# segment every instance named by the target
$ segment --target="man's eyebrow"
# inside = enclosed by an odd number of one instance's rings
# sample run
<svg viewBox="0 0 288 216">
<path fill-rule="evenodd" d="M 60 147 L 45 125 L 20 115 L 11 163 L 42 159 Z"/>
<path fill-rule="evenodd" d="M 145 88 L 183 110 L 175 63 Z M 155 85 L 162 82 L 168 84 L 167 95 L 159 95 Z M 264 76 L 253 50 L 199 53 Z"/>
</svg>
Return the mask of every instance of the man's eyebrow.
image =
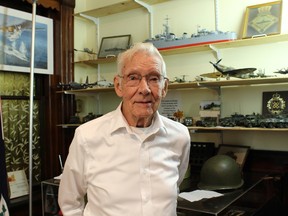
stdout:
<svg viewBox="0 0 288 216">
<path fill-rule="evenodd" d="M 140 74 L 137 70 L 133 70 L 131 71 L 130 71 L 126 74 L 129 75 L 136 74 Z"/>
</svg>

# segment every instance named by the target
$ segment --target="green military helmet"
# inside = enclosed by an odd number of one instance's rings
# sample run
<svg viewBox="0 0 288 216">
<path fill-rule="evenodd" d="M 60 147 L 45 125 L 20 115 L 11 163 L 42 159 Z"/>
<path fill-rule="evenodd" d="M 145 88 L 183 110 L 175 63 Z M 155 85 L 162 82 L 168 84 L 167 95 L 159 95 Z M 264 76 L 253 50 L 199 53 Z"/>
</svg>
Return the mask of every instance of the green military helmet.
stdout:
<svg viewBox="0 0 288 216">
<path fill-rule="evenodd" d="M 243 185 L 243 181 L 240 168 L 239 166 L 234 159 L 226 155 L 217 155 L 208 159 L 203 165 L 201 169 L 200 176 L 200 181 L 198 185 L 199 188 L 205 190 L 224 190 L 235 189 L 239 188 Z"/>
</svg>

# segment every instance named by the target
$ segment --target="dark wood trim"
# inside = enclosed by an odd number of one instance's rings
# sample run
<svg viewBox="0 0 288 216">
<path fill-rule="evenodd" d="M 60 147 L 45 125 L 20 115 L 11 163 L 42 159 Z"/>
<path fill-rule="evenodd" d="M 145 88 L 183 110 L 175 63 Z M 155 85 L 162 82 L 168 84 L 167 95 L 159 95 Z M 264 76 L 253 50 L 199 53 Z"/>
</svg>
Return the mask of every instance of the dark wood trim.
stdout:
<svg viewBox="0 0 288 216">
<path fill-rule="evenodd" d="M 58 11 L 60 11 L 60 7 L 63 6 L 67 6 L 73 8 L 75 8 L 75 0 L 37 0 L 37 5 L 40 5 L 46 8 L 55 9 Z M 31 4 L 35 1 L 32 0 L 25 0 Z"/>
<path fill-rule="evenodd" d="M 76 4 L 75 6 L 75 0 L 58 0 L 60 1 L 62 5 L 67 6 L 73 8 L 75 8 Z"/>
<path fill-rule="evenodd" d="M 73 18 L 74 8 L 66 5 L 61 5 L 59 13 L 51 12 L 50 15 L 54 21 L 54 75 L 47 78 L 45 82 L 46 109 L 45 114 L 45 124 L 46 128 L 45 130 L 46 134 L 43 158 L 43 179 L 48 179 L 58 175 L 62 172 L 59 164 L 58 155 L 62 155 L 64 160 L 65 160 L 74 131 L 70 136 L 66 134 L 67 132 L 56 126 L 57 125 L 68 121 L 69 117 L 74 114 L 74 96 L 71 95 L 57 94 L 57 85 L 60 81 L 66 83 L 74 80 L 74 68 L 72 63 L 74 58 L 74 16 Z M 75 5 L 75 1 L 73 0 L 74 4 L 72 3 L 69 5 Z"/>
<path fill-rule="evenodd" d="M 48 8 L 55 9 L 59 11 L 60 7 L 60 4 L 58 0 L 38 0 L 36 1 L 37 5 L 40 5 L 46 8 Z M 25 0 L 31 4 L 35 1 L 32 0 Z"/>
</svg>

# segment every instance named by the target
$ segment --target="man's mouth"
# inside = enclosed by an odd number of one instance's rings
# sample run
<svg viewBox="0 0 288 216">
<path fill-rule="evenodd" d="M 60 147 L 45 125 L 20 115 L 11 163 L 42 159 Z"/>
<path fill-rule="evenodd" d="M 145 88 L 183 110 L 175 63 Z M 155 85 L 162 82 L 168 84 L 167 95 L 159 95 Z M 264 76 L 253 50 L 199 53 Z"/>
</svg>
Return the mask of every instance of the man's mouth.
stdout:
<svg viewBox="0 0 288 216">
<path fill-rule="evenodd" d="M 137 101 L 134 103 L 141 105 L 151 105 L 152 103 L 152 101 Z"/>
</svg>

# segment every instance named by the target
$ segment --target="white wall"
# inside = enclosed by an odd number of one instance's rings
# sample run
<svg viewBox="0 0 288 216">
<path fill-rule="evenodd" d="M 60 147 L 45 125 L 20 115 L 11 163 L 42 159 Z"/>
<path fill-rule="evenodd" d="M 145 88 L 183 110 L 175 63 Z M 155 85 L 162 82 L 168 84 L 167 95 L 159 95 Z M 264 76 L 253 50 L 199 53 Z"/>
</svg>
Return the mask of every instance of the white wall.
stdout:
<svg viewBox="0 0 288 216">
<path fill-rule="evenodd" d="M 181 36 L 184 31 L 189 34 L 196 33 L 198 25 L 209 30 L 215 30 L 215 25 L 214 0 L 173 0 L 168 2 L 157 4 L 153 6 L 153 30 L 154 34 L 161 33 L 163 28 L 162 24 L 165 22 L 165 18 L 168 16 L 171 29 L 176 35 Z M 110 36 L 125 34 L 132 34 L 132 43 L 142 41 L 149 38 L 149 13 L 144 9 L 137 9 L 129 11 L 99 18 L 100 26 L 99 32 L 91 31 L 92 27 L 86 27 L 87 37 L 83 43 L 84 25 L 81 24 L 80 31 L 77 24 L 75 28 L 75 41 L 77 40 L 75 47 L 90 47 L 97 51 L 99 47 L 95 43 L 97 34 L 100 34 L 99 38 Z M 249 47 L 245 47 L 237 49 L 229 49 L 221 50 L 222 63 L 229 66 L 238 67 L 248 67 L 265 68 L 266 74 L 270 74 L 275 71 L 287 66 L 285 60 L 285 53 L 288 47 L 288 43 L 279 43 L 260 46 Z M 164 56 L 167 62 L 170 79 L 176 76 L 187 75 L 187 80 L 194 80 L 196 75 L 213 71 L 213 68 L 209 61 L 216 61 L 216 57 L 211 52 L 207 53 L 197 53 L 174 56 Z M 242 35 L 242 27 L 246 6 L 268 2 L 264 0 L 218 0 L 219 16 L 219 30 L 226 31 L 235 31 L 240 39 Z M 85 10 L 85 6 L 89 10 L 93 8 L 98 8 L 110 4 L 115 3 L 120 1 L 90 0 L 77 0 L 75 12 L 79 12 Z M 288 33 L 287 26 L 288 17 L 284 15 L 288 8 L 288 0 L 283 0 L 283 20 L 282 18 L 283 27 L 282 33 Z M 112 79 L 114 70 L 113 65 L 103 65 L 102 69 L 105 73 L 105 77 Z M 276 52 L 278 58 L 273 57 L 274 63 L 270 61 L 271 55 L 275 55 Z M 79 18 L 75 18 L 78 23 Z"/>
<path fill-rule="evenodd" d="M 143 41 L 149 37 L 149 13 L 143 8 L 129 11 L 99 18 L 100 28 L 98 33 L 94 24 L 88 23 L 80 18 L 75 18 L 75 48 L 80 49 L 87 47 L 92 48 L 97 51 L 98 47 L 96 40 L 97 33 L 101 37 L 126 34 L 131 34 L 133 42 Z M 163 24 L 168 15 L 171 29 L 175 34 L 180 36 L 183 32 L 187 32 L 188 34 L 195 33 L 198 25 L 209 30 L 214 30 L 215 26 L 214 0 L 171 0 L 171 1 L 153 6 L 153 30 L 154 34 L 161 33 Z M 223 64 L 237 68 L 244 67 L 254 67 L 265 70 L 266 75 L 274 75 L 274 71 L 288 67 L 287 58 L 288 42 L 282 42 L 280 43 L 270 44 L 221 50 L 222 62 Z M 262 91 L 288 90 L 286 83 L 282 85 L 260 86 L 251 86 L 227 88 L 223 88 L 221 95 L 222 105 L 222 115 L 225 116 L 238 112 L 245 114 L 249 114 L 253 112 L 261 112 L 262 104 Z M 222 142 L 229 144 L 240 144 L 249 145 L 256 149 L 288 150 L 287 144 L 288 132 L 225 132 L 222 137 L 218 134 L 192 134 L 192 140 L 199 141 L 216 140 L 216 144 Z M 215 71 L 209 61 L 216 61 L 215 55 L 211 52 L 202 52 L 198 53 L 182 54 L 170 56 L 164 56 L 168 70 L 168 75 L 172 81 L 175 77 L 186 75 L 186 80 L 194 80 L 195 76 L 200 74 Z M 219 18 L 219 30 L 224 31 L 233 31 L 237 32 L 239 38 L 241 38 L 244 15 L 246 6 L 269 2 L 264 0 L 218 0 Z M 199 116 L 199 103 L 203 100 L 212 100 L 219 97 L 214 90 L 197 90 L 185 91 L 181 90 L 181 96 L 183 103 L 183 109 L 185 116 L 191 116 L 195 117 Z M 77 0 L 75 12 L 79 12 L 92 9 L 119 2 L 116 0 L 85 0 Z M 97 72 L 96 68 L 84 66 L 77 66 L 75 77 L 76 81 L 84 81 L 87 74 L 91 82 L 97 80 Z M 113 76 L 116 71 L 115 63 L 105 65 L 101 65 L 101 75 L 108 80 L 112 80 Z M 103 102 L 103 98 L 107 98 L 107 94 L 105 97 L 99 97 L 100 105 L 97 105 L 96 112 L 103 112 L 111 110 L 117 105 L 118 101 L 113 99 L 116 103 L 112 105 Z M 288 0 L 283 0 L 282 33 L 288 33 L 287 17 L 288 7 Z M 93 109 L 95 98 L 91 100 L 89 109 Z M 81 54 L 76 58 L 90 58 Z"/>
</svg>

